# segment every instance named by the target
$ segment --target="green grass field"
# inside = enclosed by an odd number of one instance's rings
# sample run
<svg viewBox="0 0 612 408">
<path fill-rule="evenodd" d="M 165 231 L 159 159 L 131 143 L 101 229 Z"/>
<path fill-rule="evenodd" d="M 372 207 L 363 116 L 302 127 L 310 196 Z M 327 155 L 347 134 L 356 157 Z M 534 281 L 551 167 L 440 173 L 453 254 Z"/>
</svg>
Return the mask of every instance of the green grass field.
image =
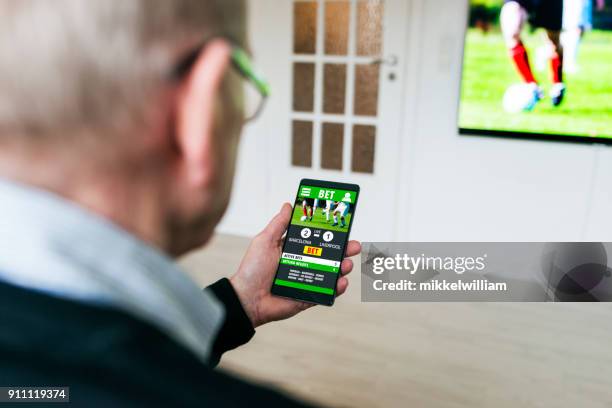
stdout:
<svg viewBox="0 0 612 408">
<path fill-rule="evenodd" d="M 326 217 L 323 213 L 321 208 L 317 208 L 314 215 L 312 221 L 301 221 L 300 219 L 303 214 L 301 205 L 296 205 L 293 212 L 292 217 L 291 224 L 295 225 L 311 227 L 312 228 L 320 228 L 328 230 L 348 232 L 348 226 L 350 222 L 352 214 L 349 213 L 345 218 L 346 224 L 347 226 L 343 228 L 339 224 L 336 228 L 332 226 L 333 222 L 333 217 L 331 214 L 329 223 L 326 222 Z M 340 221 L 339 216 L 337 221 Z"/>
<path fill-rule="evenodd" d="M 506 88 L 511 84 L 521 82 L 520 78 L 507 53 L 501 34 L 497 30 L 486 34 L 476 29 L 470 29 L 467 35 L 464 61 L 459 123 L 462 128 L 527 132 L 566 135 L 576 135 L 608 138 L 612 138 L 612 32 L 604 31 L 595 31 L 587 32 L 579 50 L 578 64 L 581 69 L 577 74 L 563 74 L 567 89 L 566 97 L 561 106 L 553 108 L 548 97 L 539 102 L 533 111 L 509 114 L 503 110 L 501 101 Z M 547 62 L 545 71 L 538 71 L 536 67 L 535 54 L 537 47 L 543 44 L 544 33 L 539 30 L 523 37 L 534 73 L 547 95 L 550 88 L 550 70 Z"/>
</svg>

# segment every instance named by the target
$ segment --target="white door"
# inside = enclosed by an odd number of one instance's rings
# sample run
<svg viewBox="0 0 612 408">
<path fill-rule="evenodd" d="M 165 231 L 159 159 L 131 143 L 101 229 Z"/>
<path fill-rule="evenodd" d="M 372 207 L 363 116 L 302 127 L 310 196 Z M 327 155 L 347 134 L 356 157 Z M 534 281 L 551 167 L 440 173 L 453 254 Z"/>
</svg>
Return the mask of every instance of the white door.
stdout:
<svg viewBox="0 0 612 408">
<path fill-rule="evenodd" d="M 408 2 L 404 0 L 387 0 L 289 1 L 283 0 L 258 3 L 265 8 L 256 13 L 262 17 L 250 21 L 259 45 L 266 41 L 270 48 L 257 47 L 258 60 L 263 62 L 262 70 L 270 77 L 273 92 L 265 119 L 265 128 L 270 129 L 266 137 L 269 184 L 268 206 L 275 207 L 282 201 L 292 201 L 301 177 L 355 183 L 362 187 L 352 237 L 366 240 L 392 240 L 396 233 L 396 216 L 401 209 L 397 201 L 400 180 L 398 176 L 401 147 L 400 133 L 404 59 Z"/>
</svg>

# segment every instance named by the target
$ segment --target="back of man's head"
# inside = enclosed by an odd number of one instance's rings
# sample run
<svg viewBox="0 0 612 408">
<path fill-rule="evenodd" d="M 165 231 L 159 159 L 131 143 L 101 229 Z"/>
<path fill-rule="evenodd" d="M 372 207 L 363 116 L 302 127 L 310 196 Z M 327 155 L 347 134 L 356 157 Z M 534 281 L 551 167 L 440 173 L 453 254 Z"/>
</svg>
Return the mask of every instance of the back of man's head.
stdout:
<svg viewBox="0 0 612 408">
<path fill-rule="evenodd" d="M 243 0 L 4 0 L 0 5 L 0 176 L 53 191 L 115 221 L 135 234 L 173 253 L 182 253 L 206 241 L 226 208 L 230 194 L 239 134 L 242 126 L 241 80 L 230 68 L 232 47 L 245 41 L 245 5 Z M 187 57 L 190 61 L 189 69 L 179 77 L 172 75 Z"/>
<path fill-rule="evenodd" d="M 228 35 L 242 39 L 242 11 L 238 1 L 210 0 L 5 0 L 0 7 L 0 138 L 33 136 L 64 137 L 78 133 L 114 129 L 142 115 L 147 100 L 168 73 L 177 56 L 196 43 L 216 35 Z"/>
</svg>

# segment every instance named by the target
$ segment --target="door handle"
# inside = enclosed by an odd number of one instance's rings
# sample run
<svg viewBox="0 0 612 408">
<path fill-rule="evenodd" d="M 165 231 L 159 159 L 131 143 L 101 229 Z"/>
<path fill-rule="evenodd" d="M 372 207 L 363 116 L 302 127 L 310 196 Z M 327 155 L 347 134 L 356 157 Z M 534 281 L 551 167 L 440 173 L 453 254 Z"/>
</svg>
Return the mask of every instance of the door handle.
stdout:
<svg viewBox="0 0 612 408">
<path fill-rule="evenodd" d="M 371 61 L 370 64 L 373 65 L 379 65 L 396 66 L 398 62 L 398 57 L 394 54 L 392 54 L 386 57 L 377 58 Z"/>
</svg>

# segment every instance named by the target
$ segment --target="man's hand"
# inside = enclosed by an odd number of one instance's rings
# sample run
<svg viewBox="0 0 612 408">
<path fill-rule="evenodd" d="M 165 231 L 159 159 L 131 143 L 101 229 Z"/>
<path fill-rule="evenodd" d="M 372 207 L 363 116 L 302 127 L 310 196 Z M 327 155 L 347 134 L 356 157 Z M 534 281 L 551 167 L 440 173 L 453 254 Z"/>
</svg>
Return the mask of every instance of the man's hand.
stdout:
<svg viewBox="0 0 612 408">
<path fill-rule="evenodd" d="M 283 235 L 291 217 L 292 207 L 286 202 L 278 213 L 271 221 L 264 230 L 253 239 L 236 273 L 229 279 L 254 327 L 256 327 L 271 321 L 286 319 L 310 307 L 314 304 L 272 296 L 270 291 L 281 253 Z M 341 264 L 341 275 L 337 283 L 337 296 L 343 294 L 349 285 L 346 276 L 353 268 L 353 262 L 349 259 L 344 259 Z M 361 253 L 361 244 L 356 241 L 350 241 L 347 246 L 346 253 L 347 258 Z"/>
</svg>

